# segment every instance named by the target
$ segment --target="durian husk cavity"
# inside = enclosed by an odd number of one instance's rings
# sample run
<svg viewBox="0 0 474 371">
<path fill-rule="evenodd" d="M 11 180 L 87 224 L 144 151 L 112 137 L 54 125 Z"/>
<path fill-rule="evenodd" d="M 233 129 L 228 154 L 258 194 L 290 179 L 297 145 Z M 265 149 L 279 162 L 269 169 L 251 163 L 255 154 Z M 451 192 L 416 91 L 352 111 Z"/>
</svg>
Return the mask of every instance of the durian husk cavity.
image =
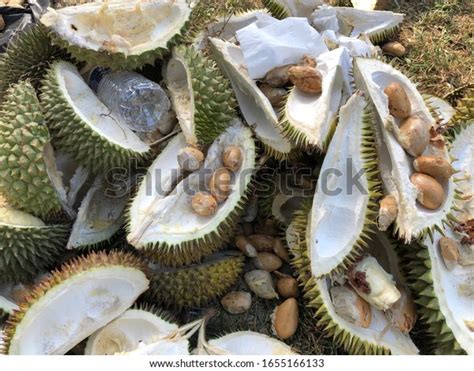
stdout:
<svg viewBox="0 0 474 371">
<path fill-rule="evenodd" d="M 206 158 L 201 168 L 190 174 L 183 171 L 178 165 L 177 153 L 187 145 L 184 135 L 180 134 L 175 137 L 160 154 L 150 167 L 138 190 L 129 210 L 128 241 L 138 249 L 150 249 L 156 262 L 169 266 L 177 266 L 196 262 L 215 251 L 224 244 L 242 210 L 255 166 L 255 145 L 251 131 L 236 120 L 233 126 L 229 127 L 208 149 Z M 209 196 L 209 181 L 216 170 L 225 167 L 223 163 L 223 155 L 228 146 L 237 146 L 240 150 L 242 157 L 241 165 L 235 172 L 231 172 L 231 188 L 228 197 L 216 206 L 215 214 L 201 215 L 193 209 L 193 198 L 202 194 Z"/>
<path fill-rule="evenodd" d="M 452 219 L 453 208 L 456 200 L 455 184 L 451 176 L 450 160 L 445 143 L 430 140 L 438 127 L 425 102 L 413 83 L 408 78 L 391 66 L 380 61 L 372 59 L 356 58 L 354 64 L 354 76 L 356 84 L 366 93 L 373 103 L 376 114 L 375 127 L 379 160 L 379 168 L 384 187 L 384 194 L 394 196 L 399 210 L 395 222 L 395 229 L 400 237 L 406 241 L 431 233 L 435 229 L 441 230 L 448 219 Z M 441 172 L 439 166 L 434 172 L 419 164 L 441 163 L 447 172 Z"/>
<path fill-rule="evenodd" d="M 167 52 L 169 48 L 178 42 L 190 16 L 191 10 L 186 0 L 145 1 L 137 0 L 116 0 L 107 2 L 94 2 L 55 10 L 50 8 L 40 19 L 41 23 L 50 29 L 53 42 L 66 49 L 78 60 L 115 69 L 127 69 L 131 70 L 139 68 L 146 64 L 153 64 L 155 60 L 163 57 Z"/>
</svg>

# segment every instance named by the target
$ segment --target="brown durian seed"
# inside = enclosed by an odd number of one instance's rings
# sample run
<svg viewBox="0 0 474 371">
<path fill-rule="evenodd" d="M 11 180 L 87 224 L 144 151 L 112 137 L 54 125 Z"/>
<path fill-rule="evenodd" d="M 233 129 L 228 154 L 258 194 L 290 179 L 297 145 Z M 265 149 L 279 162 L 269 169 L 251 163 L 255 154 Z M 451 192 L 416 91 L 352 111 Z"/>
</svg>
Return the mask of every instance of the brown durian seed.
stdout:
<svg viewBox="0 0 474 371">
<path fill-rule="evenodd" d="M 274 237 L 266 235 L 260 234 L 254 234 L 247 237 L 248 241 L 255 247 L 258 252 L 271 252 L 273 251 L 273 247 Z"/>
<path fill-rule="evenodd" d="M 413 161 L 413 167 L 417 172 L 429 175 L 435 178 L 448 179 L 456 172 L 451 165 L 447 160 L 440 157 L 430 156 L 420 156 Z"/>
<path fill-rule="evenodd" d="M 404 46 L 400 43 L 396 41 L 392 41 L 387 43 L 382 46 L 382 50 L 386 53 L 400 58 L 404 56 L 406 54 L 406 50 Z"/>
<path fill-rule="evenodd" d="M 290 260 L 289 254 L 288 250 L 284 244 L 279 238 L 275 238 L 273 242 L 273 251 L 279 258 L 288 263 Z"/>
<path fill-rule="evenodd" d="M 298 327 L 299 319 L 299 311 L 297 301 L 293 298 L 289 298 L 281 304 L 276 307 L 272 315 L 272 327 L 273 331 L 279 338 L 283 339 L 287 339 L 294 335 Z"/>
<path fill-rule="evenodd" d="M 199 192 L 192 198 L 191 205 L 196 214 L 203 216 L 209 216 L 214 214 L 217 210 L 218 205 L 216 199 L 211 195 L 207 193 L 203 192 Z"/>
<path fill-rule="evenodd" d="M 227 168 L 222 167 L 216 170 L 213 174 L 209 182 L 209 187 L 210 193 L 214 196 L 216 200 L 220 203 L 224 202 L 230 195 L 231 189 L 232 176 L 230 172 Z"/>
<path fill-rule="evenodd" d="M 396 199 L 393 195 L 388 195 L 381 199 L 379 203 L 380 206 L 377 221 L 378 228 L 382 231 L 386 231 L 393 222 L 394 222 L 398 215 L 398 207 Z"/>
<path fill-rule="evenodd" d="M 309 67 L 298 66 L 294 66 L 289 69 L 289 76 L 291 81 L 297 88 L 306 93 L 311 94 L 317 94 L 321 93 L 322 89 L 322 75 L 315 68 Z"/>
<path fill-rule="evenodd" d="M 308 55 L 304 55 L 302 59 L 299 61 L 298 66 L 316 68 L 317 64 L 317 60 L 312 57 Z"/>
<path fill-rule="evenodd" d="M 281 259 L 277 256 L 271 253 L 265 252 L 260 252 L 253 260 L 253 262 L 256 268 L 270 272 L 272 272 L 278 269 L 282 266 L 283 263 Z"/>
<path fill-rule="evenodd" d="M 414 184 L 417 189 L 417 199 L 420 204 L 425 207 L 432 210 L 437 209 L 442 205 L 445 199 L 445 193 L 442 185 L 431 176 L 419 173 L 414 173 L 410 178 L 411 182 Z"/>
<path fill-rule="evenodd" d="M 411 104 L 409 100 L 408 96 L 405 91 L 401 84 L 395 82 L 390 84 L 384 89 L 384 93 L 388 96 L 388 104 L 389 110 L 391 115 L 398 118 L 405 118 L 411 115 Z"/>
<path fill-rule="evenodd" d="M 289 65 L 282 66 L 273 69 L 267 73 L 262 82 L 274 88 L 280 88 L 285 86 L 289 84 L 290 80 L 289 79 L 289 74 L 288 72 L 291 67 L 295 65 L 291 64 Z"/>
<path fill-rule="evenodd" d="M 191 146 L 187 146 L 178 152 L 178 163 L 181 168 L 186 171 L 195 171 L 199 169 L 202 165 L 204 161 L 204 154 L 200 150 L 196 148 Z"/>
<path fill-rule="evenodd" d="M 428 126 L 422 119 L 417 116 L 411 116 L 403 121 L 400 127 L 399 140 L 400 145 L 405 149 L 408 154 L 415 157 L 421 156 L 430 142 L 430 131 Z"/>
<path fill-rule="evenodd" d="M 397 287 L 401 294 L 400 299 L 396 302 L 393 305 L 386 313 L 392 324 L 403 332 L 408 333 L 412 330 L 417 318 L 415 310 L 415 306 L 411 294 L 407 290 L 402 287 Z"/>
<path fill-rule="evenodd" d="M 259 86 L 259 87 L 262 92 L 268 99 L 273 107 L 279 108 L 280 107 L 285 103 L 288 92 L 283 88 L 275 88 L 265 84 L 263 84 Z"/>
<path fill-rule="evenodd" d="M 243 160 L 241 148 L 235 145 L 231 145 L 227 147 L 226 147 L 223 154 L 223 163 L 225 167 L 234 172 L 235 172 L 240 169 Z"/>
<path fill-rule="evenodd" d="M 299 293 L 297 280 L 293 277 L 287 276 L 288 277 L 283 277 L 278 279 L 276 283 L 276 287 L 278 292 L 281 296 L 285 298 L 289 298 L 291 297 L 295 298 L 297 297 Z"/>
<path fill-rule="evenodd" d="M 261 220 L 258 224 L 257 223 L 254 229 L 256 234 L 262 234 L 270 236 L 275 237 L 279 234 L 279 230 L 278 229 L 275 225 L 272 219 L 267 219 L 262 222 Z"/>
<path fill-rule="evenodd" d="M 232 314 L 241 314 L 246 312 L 250 308 L 252 301 L 250 293 L 242 291 L 234 291 L 225 295 L 221 300 L 221 304 L 226 311 Z"/>
<path fill-rule="evenodd" d="M 443 260 L 448 270 L 452 270 L 457 264 L 459 260 L 460 254 L 458 245 L 456 241 L 448 237 L 441 237 L 438 243 Z"/>
<path fill-rule="evenodd" d="M 246 237 L 242 235 L 238 235 L 235 240 L 235 243 L 238 249 L 244 253 L 247 257 L 257 257 L 258 254 L 254 246 L 252 246 L 246 238 Z"/>
<path fill-rule="evenodd" d="M 244 279 L 250 290 L 256 294 L 259 298 L 269 299 L 278 298 L 278 295 L 275 290 L 273 281 L 270 273 L 266 271 L 262 270 L 253 270 L 245 274 Z"/>
<path fill-rule="evenodd" d="M 474 332 L 474 321 L 469 320 L 465 320 L 464 322 L 466 326 L 469 330 L 469 331 Z"/>
</svg>

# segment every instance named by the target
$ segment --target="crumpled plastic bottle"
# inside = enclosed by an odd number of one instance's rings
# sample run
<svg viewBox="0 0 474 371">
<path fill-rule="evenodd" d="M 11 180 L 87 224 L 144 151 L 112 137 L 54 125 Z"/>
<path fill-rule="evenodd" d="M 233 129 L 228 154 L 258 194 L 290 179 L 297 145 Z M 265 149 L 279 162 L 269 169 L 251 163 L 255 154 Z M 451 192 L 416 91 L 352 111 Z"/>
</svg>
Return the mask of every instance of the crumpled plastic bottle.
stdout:
<svg viewBox="0 0 474 371">
<path fill-rule="evenodd" d="M 92 71 L 89 79 L 89 83 L 96 92 L 99 98 L 110 110 L 112 114 L 122 121 L 132 130 L 139 132 L 152 132 L 158 129 L 161 120 L 166 118 L 166 115 L 170 109 L 170 100 L 160 85 L 150 80 L 135 72 L 125 71 L 121 71 L 111 72 L 106 69 L 97 68 Z"/>
</svg>

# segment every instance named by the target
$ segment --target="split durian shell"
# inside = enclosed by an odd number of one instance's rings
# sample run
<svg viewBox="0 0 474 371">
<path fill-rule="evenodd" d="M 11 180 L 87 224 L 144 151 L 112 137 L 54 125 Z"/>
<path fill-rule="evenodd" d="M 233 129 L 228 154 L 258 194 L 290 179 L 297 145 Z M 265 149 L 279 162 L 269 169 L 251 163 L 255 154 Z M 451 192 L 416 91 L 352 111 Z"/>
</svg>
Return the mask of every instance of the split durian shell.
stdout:
<svg viewBox="0 0 474 371">
<path fill-rule="evenodd" d="M 160 310 L 146 306 L 138 306 L 127 310 L 124 313 L 89 337 L 85 350 L 85 355 L 114 355 L 112 354 L 132 351 L 138 348 L 140 343 L 149 344 L 158 337 L 166 337 L 178 330 L 179 326 L 170 320 L 170 315 Z"/>
<path fill-rule="evenodd" d="M 377 172 L 377 157 L 374 146 L 375 139 L 372 125 L 373 115 L 367 102 L 362 93 L 358 92 L 350 98 L 346 105 L 341 108 L 339 122 L 322 166 L 320 180 L 314 197 L 308 225 L 306 229 L 309 250 L 311 257 L 311 272 L 317 278 L 346 268 L 359 256 L 362 249 L 367 246 L 369 235 L 374 228 L 377 211 L 377 205 L 376 200 L 380 195 L 381 190 Z M 358 184 L 348 181 L 354 178 L 354 174 L 361 174 Z"/>
<path fill-rule="evenodd" d="M 0 206 L 0 282 L 24 282 L 31 281 L 39 273 L 53 265 L 59 257 L 64 251 L 64 246 L 69 233 L 69 225 L 46 225 L 42 220 L 24 212 Z"/>
<path fill-rule="evenodd" d="M 452 217 L 452 213 L 456 198 L 455 185 L 452 178 L 442 183 L 446 197 L 443 203 L 437 210 L 429 210 L 417 203 L 417 189 L 410 180 L 412 173 L 412 159 L 405 151 L 399 143 L 397 139 L 399 131 L 398 125 L 400 120 L 390 115 L 388 107 L 388 99 L 384 91 L 385 87 L 392 82 L 398 82 L 407 93 L 411 106 L 411 115 L 417 115 L 428 129 L 436 125 L 425 102 L 413 83 L 404 75 L 391 66 L 378 60 L 361 58 L 356 58 L 354 64 L 354 75 L 356 83 L 367 95 L 372 100 L 376 114 L 375 125 L 379 158 L 379 168 L 384 187 L 384 192 L 392 195 L 396 198 L 398 206 L 398 215 L 395 222 L 398 236 L 406 241 L 431 233 L 435 229 L 442 229 L 445 222 Z M 430 142 L 422 155 L 441 157 L 449 161 L 449 157 L 446 148 L 438 148 Z"/>
<path fill-rule="evenodd" d="M 283 159 L 289 156 L 293 148 L 289 140 L 284 138 L 278 125 L 278 116 L 268 99 L 249 76 L 245 66 L 244 56 L 240 47 L 232 43 L 215 38 L 210 38 L 211 49 L 219 67 L 224 71 L 230 80 L 239 104 L 239 107 L 246 121 L 253 129 L 256 135 L 263 145 L 266 152 L 271 155 L 279 159 Z"/>
<path fill-rule="evenodd" d="M 335 283 L 329 276 L 317 279 L 311 271 L 311 264 L 307 238 L 304 230 L 307 223 L 309 205 L 295 214 L 295 218 L 286 231 L 287 241 L 293 256 L 292 264 L 299 274 L 298 279 L 305 292 L 304 296 L 308 302 L 307 306 L 314 309 L 318 324 L 338 345 L 351 354 L 362 354 L 366 355 L 375 354 L 393 354 L 412 355 L 417 354 L 418 350 L 408 335 L 404 334 L 397 328 L 391 326 L 384 313 L 372 306 L 370 324 L 367 328 L 360 327 L 348 321 L 337 314 L 331 299 L 330 290 Z"/>
<path fill-rule="evenodd" d="M 445 355 L 460 354 L 474 354 L 474 333 L 467 325 L 468 321 L 474 321 L 474 313 L 472 309 L 474 304 L 474 296 L 462 294 L 461 284 L 466 284 L 473 288 L 474 282 L 474 265 L 464 266 L 457 264 L 451 271 L 446 267 L 438 245 L 442 235 L 436 231 L 433 235 L 433 239 L 427 237 L 419 244 L 411 244 L 404 247 L 403 251 L 410 284 L 416 299 L 415 301 L 419 308 L 420 320 L 427 325 L 428 330 L 433 337 L 433 347 L 436 353 Z M 455 235 L 449 228 L 444 231 L 445 236 L 457 240 Z"/>
<path fill-rule="evenodd" d="M 117 233 L 124 223 L 124 218 L 125 210 L 128 200 L 128 192 L 125 188 L 115 190 L 112 194 L 112 190 L 106 188 L 106 181 L 101 175 L 95 179 L 93 184 L 82 201 L 67 244 L 67 249 L 96 246 L 111 239 L 114 234 Z"/>
<path fill-rule="evenodd" d="M 96 173 L 114 168 L 127 168 L 132 161 L 140 162 L 148 156 L 150 147 L 139 139 L 137 135 L 122 122 L 110 115 L 109 109 L 101 102 L 83 79 L 75 66 L 62 60 L 52 65 L 43 82 L 41 97 L 41 102 L 47 123 L 56 146 L 73 157 L 76 161 Z"/>
<path fill-rule="evenodd" d="M 397 31 L 404 18 L 403 14 L 386 11 L 373 10 L 373 11 L 357 9 L 349 7 L 322 7 L 314 12 L 312 15 L 313 22 L 317 22 L 318 18 L 329 14 L 337 16 L 338 26 L 338 33 L 350 37 L 358 37 L 363 34 L 367 36 L 374 43 L 378 43 L 393 36 Z"/>
<path fill-rule="evenodd" d="M 0 189 L 10 205 L 21 210 L 42 218 L 52 217 L 60 212 L 64 205 L 67 209 L 66 191 L 63 186 L 61 176 L 57 170 L 50 135 L 47 127 L 33 86 L 27 81 L 22 81 L 8 89 L 0 111 Z"/>
<path fill-rule="evenodd" d="M 167 307 L 179 308 L 201 307 L 213 299 L 224 294 L 235 284 L 242 272 L 244 264 L 244 257 L 239 253 L 228 251 L 223 251 L 210 256 L 204 259 L 202 263 L 176 268 L 169 268 L 157 266 L 151 269 L 151 287 L 147 295 L 150 301 L 160 303 Z"/>
<path fill-rule="evenodd" d="M 340 48 L 321 54 L 317 59 L 317 70 L 322 74 L 322 94 L 306 94 L 294 86 L 287 98 L 281 113 L 280 125 L 284 136 L 299 146 L 306 147 L 315 147 L 325 152 L 335 130 L 339 108 L 345 101 L 350 93 L 350 78 L 351 60 L 346 48 Z"/>
<path fill-rule="evenodd" d="M 100 252 L 77 258 L 64 265 L 38 284 L 30 295 L 8 319 L 5 330 L 4 344 L 0 352 L 12 355 L 63 355 L 80 342 L 121 314 L 131 306 L 142 292 L 147 290 L 149 282 L 143 271 L 144 267 L 143 262 L 132 254 L 119 252 Z"/>
<path fill-rule="evenodd" d="M 179 175 L 179 168 L 176 156 L 177 152 L 187 144 L 184 137 L 181 133 L 168 144 L 151 166 L 142 182 L 129 210 L 128 242 L 137 248 L 150 250 L 155 261 L 166 266 L 177 266 L 198 262 L 202 257 L 213 253 L 227 241 L 237 220 L 243 212 L 256 162 L 256 151 L 251 129 L 244 127 L 238 120 L 210 145 L 203 167 L 183 180 Z M 227 200 L 219 205 L 215 214 L 211 216 L 201 216 L 195 213 L 191 206 L 192 192 L 201 191 L 206 177 L 211 175 L 214 171 L 223 166 L 222 161 L 222 152 L 230 145 L 239 146 L 243 159 L 240 169 L 233 173 L 232 190 Z"/>
<path fill-rule="evenodd" d="M 51 40 L 45 27 L 38 25 L 32 25 L 22 32 L 9 42 L 6 52 L 0 55 L 0 98 L 3 98 L 3 96 L 11 84 L 15 84 L 22 80 L 30 79 L 34 83 L 38 83 L 43 76 L 47 67 L 55 60 L 65 57 L 64 51 L 57 47 L 52 45 Z"/>
<path fill-rule="evenodd" d="M 55 10 L 51 8 L 40 19 L 41 23 L 49 29 L 53 43 L 68 50 L 75 59 L 96 65 L 118 69 L 126 69 L 131 70 L 139 68 L 146 64 L 153 64 L 155 60 L 163 57 L 171 47 L 179 41 L 191 14 L 191 10 L 186 0 L 143 1 L 139 0 L 115 0 L 106 2 L 99 1 Z"/>
<path fill-rule="evenodd" d="M 235 108 L 236 104 L 230 84 L 222 75 L 214 63 L 203 54 L 192 47 L 186 46 L 179 46 L 174 49 L 172 57 L 164 70 L 164 78 L 180 125 L 188 143 L 194 145 L 202 144 L 206 145 L 212 143 L 229 125 L 236 115 Z"/>
</svg>

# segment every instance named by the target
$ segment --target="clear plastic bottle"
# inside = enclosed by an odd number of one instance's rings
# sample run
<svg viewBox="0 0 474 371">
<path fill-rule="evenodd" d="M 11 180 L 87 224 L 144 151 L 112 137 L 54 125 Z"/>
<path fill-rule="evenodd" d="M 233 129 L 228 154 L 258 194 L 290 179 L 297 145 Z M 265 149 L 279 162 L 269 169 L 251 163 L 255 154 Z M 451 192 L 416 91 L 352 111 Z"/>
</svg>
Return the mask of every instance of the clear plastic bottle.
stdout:
<svg viewBox="0 0 474 371">
<path fill-rule="evenodd" d="M 161 118 L 165 119 L 167 114 L 170 109 L 170 100 L 160 85 L 150 80 L 135 72 L 123 71 L 111 72 L 99 68 L 91 72 L 90 79 L 90 84 L 93 89 L 96 88 L 97 94 L 99 98 L 110 110 L 118 119 L 122 119 L 127 126 L 131 129 L 138 132 L 152 132 L 159 128 Z"/>
</svg>

